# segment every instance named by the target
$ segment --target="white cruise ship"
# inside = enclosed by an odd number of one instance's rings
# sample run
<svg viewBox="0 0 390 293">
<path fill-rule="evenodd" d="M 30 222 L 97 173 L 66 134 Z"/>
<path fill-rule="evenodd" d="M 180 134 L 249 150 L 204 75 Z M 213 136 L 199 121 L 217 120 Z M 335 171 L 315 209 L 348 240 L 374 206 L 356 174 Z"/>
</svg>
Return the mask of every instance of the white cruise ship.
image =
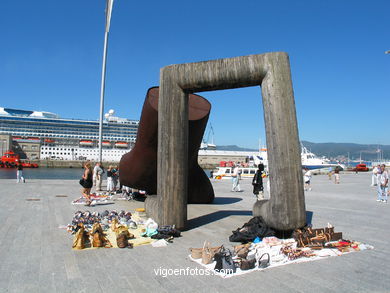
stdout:
<svg viewBox="0 0 390 293">
<path fill-rule="evenodd" d="M 0 108 L 0 136 L 9 135 L 12 142 L 12 148 L 23 156 L 28 159 L 74 160 L 98 160 L 99 151 L 98 147 L 99 131 L 99 121 L 61 118 L 56 114 L 48 112 L 23 110 L 4 108 Z M 103 126 L 102 161 L 119 161 L 123 154 L 129 152 L 135 143 L 139 121 L 116 117 L 111 109 L 105 116 Z M 24 148 L 30 147 L 29 152 L 24 152 Z"/>
</svg>

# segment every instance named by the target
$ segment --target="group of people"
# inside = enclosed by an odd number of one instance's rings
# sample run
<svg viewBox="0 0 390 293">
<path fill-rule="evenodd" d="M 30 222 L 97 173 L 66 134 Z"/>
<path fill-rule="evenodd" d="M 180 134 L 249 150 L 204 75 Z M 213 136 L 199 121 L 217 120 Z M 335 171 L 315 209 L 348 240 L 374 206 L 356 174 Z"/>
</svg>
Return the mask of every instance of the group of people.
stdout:
<svg viewBox="0 0 390 293">
<path fill-rule="evenodd" d="M 387 203 L 388 195 L 389 191 L 388 190 L 389 176 L 385 164 L 381 164 L 383 165 L 378 165 L 373 168 L 372 173 L 372 182 L 371 186 L 377 186 L 377 201 Z"/>
<path fill-rule="evenodd" d="M 258 169 L 254 175 L 253 180 L 252 178 L 253 193 L 257 198 L 258 199 L 262 199 L 264 198 L 263 189 L 264 191 L 263 183 L 264 165 L 259 163 L 258 168 Z M 240 187 L 241 171 L 240 169 L 241 165 L 239 161 L 238 163 L 234 165 L 232 173 L 232 187 L 231 191 L 234 192 L 240 192 L 242 191 Z"/>
<path fill-rule="evenodd" d="M 88 161 L 83 164 L 84 170 L 82 177 L 79 184 L 83 187 L 82 191 L 82 195 L 86 198 L 86 206 L 90 205 L 92 201 L 90 197 L 92 187 L 95 186 L 97 191 L 101 191 L 102 189 L 103 174 L 105 173 L 104 168 L 101 163 L 96 163 L 93 169 L 92 168 L 91 163 L 92 162 Z M 115 192 L 117 188 L 119 176 L 119 169 L 113 166 L 109 166 L 107 170 L 107 192 Z"/>
<path fill-rule="evenodd" d="M 308 168 L 304 168 L 304 173 L 303 177 L 304 181 L 304 190 L 306 191 L 310 191 L 312 190 L 311 185 L 312 172 Z M 330 167 L 329 168 L 328 174 L 329 180 L 332 180 L 332 176 L 334 175 L 334 182 L 335 184 L 339 184 L 340 182 L 340 169 L 337 165 L 334 170 L 332 169 L 334 168 Z"/>
</svg>

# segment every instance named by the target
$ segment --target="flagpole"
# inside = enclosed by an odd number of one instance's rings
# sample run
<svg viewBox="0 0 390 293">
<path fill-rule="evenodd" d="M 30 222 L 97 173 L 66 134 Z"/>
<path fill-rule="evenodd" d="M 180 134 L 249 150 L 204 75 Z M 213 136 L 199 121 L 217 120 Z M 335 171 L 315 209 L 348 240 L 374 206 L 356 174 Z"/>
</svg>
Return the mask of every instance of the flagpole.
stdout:
<svg viewBox="0 0 390 293">
<path fill-rule="evenodd" d="M 104 102 L 105 87 L 106 69 L 107 50 L 108 44 L 108 37 L 111 17 L 113 2 L 115 0 L 106 0 L 106 23 L 104 41 L 103 58 L 102 71 L 101 80 L 100 103 L 100 109 L 99 132 L 99 161 L 101 164 L 102 160 L 102 146 L 103 128 L 103 124 Z"/>
</svg>

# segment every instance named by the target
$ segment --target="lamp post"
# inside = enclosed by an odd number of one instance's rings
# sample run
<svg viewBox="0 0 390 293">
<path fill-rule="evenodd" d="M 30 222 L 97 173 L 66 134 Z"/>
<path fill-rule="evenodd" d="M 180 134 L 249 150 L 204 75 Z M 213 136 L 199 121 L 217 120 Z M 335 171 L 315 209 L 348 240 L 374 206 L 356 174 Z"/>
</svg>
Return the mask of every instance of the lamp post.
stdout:
<svg viewBox="0 0 390 293">
<path fill-rule="evenodd" d="M 105 84 L 106 68 L 107 50 L 108 42 L 108 38 L 112 9 L 114 0 L 106 0 L 106 21 L 104 41 L 103 57 L 102 72 L 101 80 L 100 103 L 100 109 L 99 132 L 99 162 L 102 162 L 102 146 L 103 126 L 103 122 L 104 102 Z"/>
</svg>

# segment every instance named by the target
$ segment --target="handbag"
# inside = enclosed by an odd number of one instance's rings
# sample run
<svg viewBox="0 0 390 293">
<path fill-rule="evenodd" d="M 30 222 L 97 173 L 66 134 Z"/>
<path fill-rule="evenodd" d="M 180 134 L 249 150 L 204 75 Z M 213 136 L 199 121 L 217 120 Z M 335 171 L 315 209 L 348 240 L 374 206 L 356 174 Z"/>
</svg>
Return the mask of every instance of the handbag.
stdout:
<svg viewBox="0 0 390 293">
<path fill-rule="evenodd" d="M 82 177 L 79 181 L 79 183 L 81 186 L 85 188 L 86 180 L 83 178 Z"/>
<path fill-rule="evenodd" d="M 209 264 L 213 261 L 214 255 L 215 254 L 210 247 L 210 243 L 206 242 L 205 241 L 202 251 L 202 263 L 205 264 Z"/>
<path fill-rule="evenodd" d="M 220 272 L 227 274 L 234 273 L 236 272 L 236 267 L 234 262 L 233 259 L 231 251 L 228 249 L 223 248 L 219 251 L 221 252 L 216 253 L 214 257 L 216 261 L 216 266 L 215 264 L 214 270 Z"/>
<path fill-rule="evenodd" d="M 240 265 L 240 269 L 243 270 L 247 270 L 255 268 L 256 260 L 256 259 L 249 260 L 243 259 L 242 258 Z"/>
<path fill-rule="evenodd" d="M 242 244 L 244 245 L 240 245 L 234 246 L 234 251 L 237 256 L 244 259 L 245 258 L 246 258 L 249 252 L 249 248 L 250 244 Z"/>
<path fill-rule="evenodd" d="M 259 259 L 258 264 L 258 268 L 265 268 L 269 266 L 270 264 L 270 257 L 269 253 L 264 253 L 264 255 L 263 253 Z"/>
</svg>

